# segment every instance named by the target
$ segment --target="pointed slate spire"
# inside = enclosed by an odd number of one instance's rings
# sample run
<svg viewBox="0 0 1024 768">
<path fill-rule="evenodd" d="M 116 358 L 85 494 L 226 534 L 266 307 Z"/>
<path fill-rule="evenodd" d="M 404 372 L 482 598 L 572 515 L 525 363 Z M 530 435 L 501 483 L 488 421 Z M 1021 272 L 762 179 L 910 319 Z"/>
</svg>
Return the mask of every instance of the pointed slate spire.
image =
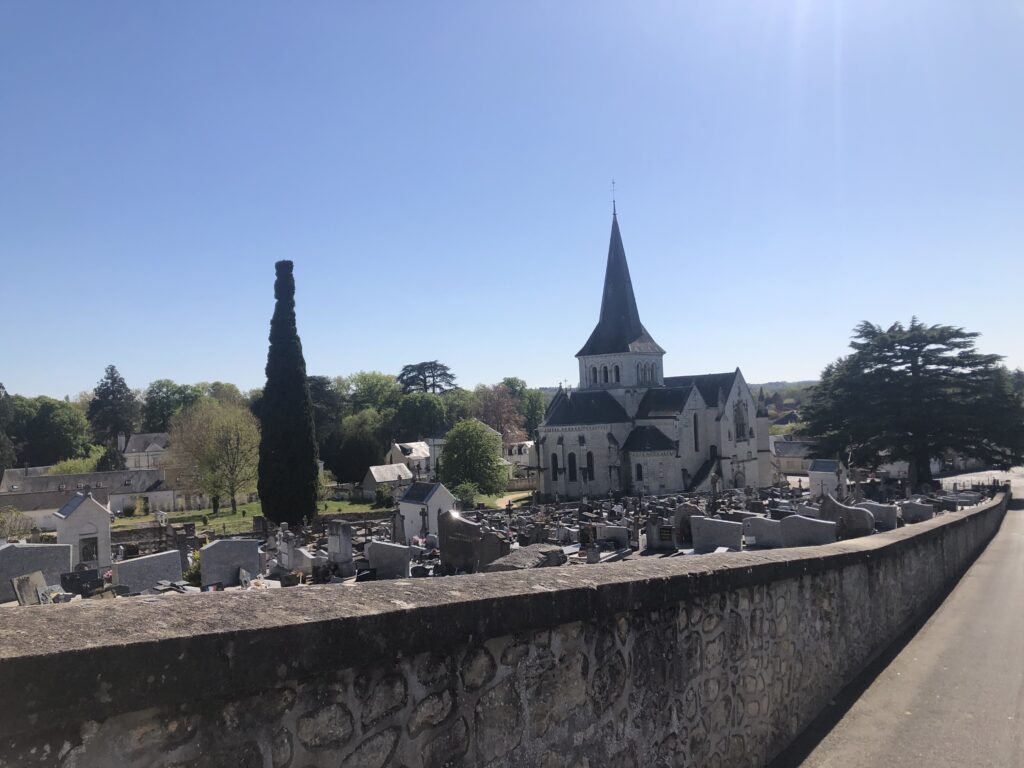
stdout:
<svg viewBox="0 0 1024 768">
<path fill-rule="evenodd" d="M 614 211 L 600 314 L 598 323 L 584 347 L 577 353 L 577 357 L 595 355 L 631 352 L 664 354 L 664 350 L 657 344 L 643 326 L 640 320 L 616 213 Z"/>
</svg>

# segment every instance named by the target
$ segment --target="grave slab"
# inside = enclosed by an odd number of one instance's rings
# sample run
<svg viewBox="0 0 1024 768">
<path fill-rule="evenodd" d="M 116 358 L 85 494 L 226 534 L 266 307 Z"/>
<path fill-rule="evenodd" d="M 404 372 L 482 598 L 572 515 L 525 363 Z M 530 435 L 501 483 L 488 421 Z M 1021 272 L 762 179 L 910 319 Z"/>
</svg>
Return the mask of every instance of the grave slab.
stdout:
<svg viewBox="0 0 1024 768">
<path fill-rule="evenodd" d="M 784 547 L 794 547 L 818 545 L 833 543 L 837 540 L 837 526 L 835 522 L 810 518 L 799 515 L 791 515 L 780 521 Z"/>
<path fill-rule="evenodd" d="M 29 544 L 14 543 L 0 545 L 0 603 L 14 601 L 16 596 L 10 579 L 38 570 L 42 572 L 47 584 L 60 584 L 60 574 L 70 571 L 72 566 L 71 546 L 67 544 Z"/>
<path fill-rule="evenodd" d="M 173 550 L 113 563 L 113 584 L 127 586 L 130 592 L 144 592 L 156 586 L 159 581 L 177 582 L 182 579 L 180 556 L 177 550 Z"/>
<path fill-rule="evenodd" d="M 743 522 L 743 530 L 745 541 L 747 547 L 755 546 L 762 548 L 779 548 L 784 546 L 782 537 L 781 522 L 765 517 L 749 518 Z"/>
<path fill-rule="evenodd" d="M 725 547 L 738 551 L 742 549 L 743 524 L 742 523 L 697 516 L 690 518 L 694 551 L 699 554 L 714 552 L 718 547 Z"/>
<path fill-rule="evenodd" d="M 260 573 L 260 560 L 259 547 L 261 542 L 257 539 L 221 539 L 206 545 L 200 549 L 200 559 L 201 581 L 203 587 L 218 583 L 224 587 L 240 585 L 238 569 L 243 568 L 253 574 Z"/>
</svg>

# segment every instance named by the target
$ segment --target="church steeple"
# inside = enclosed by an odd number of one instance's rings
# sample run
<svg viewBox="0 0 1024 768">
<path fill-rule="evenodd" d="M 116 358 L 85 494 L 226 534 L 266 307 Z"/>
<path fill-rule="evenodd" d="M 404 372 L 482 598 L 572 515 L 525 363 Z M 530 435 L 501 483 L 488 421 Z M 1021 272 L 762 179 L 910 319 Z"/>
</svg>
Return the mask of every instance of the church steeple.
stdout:
<svg viewBox="0 0 1024 768">
<path fill-rule="evenodd" d="M 664 354 L 664 350 L 657 344 L 643 326 L 640 320 L 616 213 L 614 210 L 600 314 L 597 325 L 583 348 L 577 353 L 576 357 L 625 353 Z"/>
</svg>

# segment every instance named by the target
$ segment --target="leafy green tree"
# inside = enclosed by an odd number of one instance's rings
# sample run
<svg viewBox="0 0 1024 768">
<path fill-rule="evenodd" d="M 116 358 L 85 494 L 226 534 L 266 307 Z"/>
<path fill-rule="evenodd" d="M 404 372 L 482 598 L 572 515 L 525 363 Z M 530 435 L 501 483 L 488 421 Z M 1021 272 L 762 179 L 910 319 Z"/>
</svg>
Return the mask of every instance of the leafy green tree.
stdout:
<svg viewBox="0 0 1024 768">
<path fill-rule="evenodd" d="M 445 431 L 452 428 L 455 424 L 466 419 L 474 418 L 478 408 L 476 395 L 473 391 L 457 388 L 448 391 L 441 396 L 445 407 Z"/>
<path fill-rule="evenodd" d="M 241 392 L 235 384 L 217 381 L 212 382 L 204 382 L 196 386 L 204 396 L 210 397 L 225 405 L 246 405 L 246 398 Z"/>
<path fill-rule="evenodd" d="M 122 470 L 126 469 L 126 464 L 124 455 L 113 446 L 107 446 L 97 461 L 96 471 L 105 472 Z"/>
<path fill-rule="evenodd" d="M 197 386 L 178 384 L 168 379 L 160 379 L 153 382 L 147 387 L 144 397 L 142 431 L 147 432 L 167 432 L 172 418 L 176 413 L 194 403 L 204 394 Z"/>
<path fill-rule="evenodd" d="M 441 461 L 440 478 L 450 489 L 467 482 L 473 483 L 485 494 L 497 493 L 506 486 L 507 473 L 501 462 L 501 439 L 475 418 L 458 422 L 447 434 Z"/>
<path fill-rule="evenodd" d="M 66 459 L 50 466 L 46 473 L 52 475 L 81 474 L 96 472 L 98 464 L 105 451 L 104 446 L 93 445 L 88 447 L 88 451 L 85 456 L 76 458 Z"/>
<path fill-rule="evenodd" d="M 1024 460 L 1024 404 L 1013 394 L 1011 378 L 997 355 L 979 353 L 974 346 L 978 335 L 958 327 L 938 325 L 926 326 L 914 317 L 908 326 L 896 322 L 887 329 L 865 322 L 857 326 L 851 346 L 853 353 L 827 366 L 802 413 L 808 424 L 808 431 L 819 438 L 818 455 L 838 455 L 858 466 L 874 467 L 882 460 L 908 460 L 910 480 L 915 488 L 931 481 L 930 460 L 951 451 L 1006 469 Z"/>
<path fill-rule="evenodd" d="M 398 375 L 397 380 L 405 394 L 417 392 L 440 394 L 455 387 L 455 377 L 448 366 L 433 360 L 404 366 Z"/>
<path fill-rule="evenodd" d="M 383 457 L 387 450 L 388 439 L 384 420 L 375 408 L 366 408 L 343 419 L 338 453 L 333 457 L 333 463 L 328 466 L 340 482 L 360 482 L 364 478 L 369 467 L 382 463 Z"/>
<path fill-rule="evenodd" d="M 116 446 L 118 433 L 123 433 L 127 436 L 134 432 L 140 416 L 140 404 L 135 394 L 128 386 L 114 365 L 108 365 L 102 378 L 94 389 L 93 398 L 89 404 L 87 415 L 96 442 L 109 446 Z"/>
<path fill-rule="evenodd" d="M 10 396 L 0 382 L 0 476 L 6 468 L 16 465 L 17 460 L 16 447 L 10 433 L 13 426 L 13 408 Z"/>
<path fill-rule="evenodd" d="M 480 490 L 477 485 L 471 482 L 463 482 L 452 489 L 452 493 L 463 509 L 471 509 L 475 507 L 477 497 L 480 495 Z"/>
<path fill-rule="evenodd" d="M 258 485 L 264 516 L 276 523 L 287 522 L 294 526 L 315 515 L 319 480 L 317 445 L 306 368 L 296 324 L 294 296 L 295 286 L 292 261 L 278 261 L 276 265 L 275 308 L 271 323 L 266 371 L 267 379 L 260 408 L 262 431 L 259 446 Z"/>
<path fill-rule="evenodd" d="M 547 404 L 547 398 L 541 390 L 529 388 L 523 379 L 516 377 L 505 377 L 501 383 L 517 404 L 517 408 L 522 420 L 522 428 L 527 436 L 532 436 L 543 421 Z"/>
<path fill-rule="evenodd" d="M 375 371 L 361 371 L 352 375 L 349 379 L 349 383 L 351 390 L 350 399 L 353 410 L 357 411 L 366 408 L 373 408 L 382 414 L 389 411 L 393 412 L 398 406 L 402 396 L 402 388 L 393 376 Z"/>
<path fill-rule="evenodd" d="M 88 422 L 79 410 L 70 403 L 46 397 L 38 397 L 31 400 L 30 410 L 31 415 L 24 427 L 21 439 L 19 458 L 21 462 L 36 466 L 51 465 L 66 459 L 80 458 L 87 455 L 90 447 Z"/>
<path fill-rule="evenodd" d="M 445 431 L 445 411 L 444 402 L 439 395 L 423 392 L 412 392 L 401 399 L 394 421 L 394 434 L 399 440 L 408 441 L 426 437 L 440 437 Z"/>
<path fill-rule="evenodd" d="M 245 406 L 232 404 L 223 404 L 212 398 L 204 398 L 176 415 L 172 421 L 171 443 L 175 464 L 188 469 L 185 475 L 191 479 L 193 488 L 211 497 L 228 497 L 233 513 L 237 512 L 237 496 L 256 488 L 259 458 L 260 436 L 258 422 Z"/>
</svg>

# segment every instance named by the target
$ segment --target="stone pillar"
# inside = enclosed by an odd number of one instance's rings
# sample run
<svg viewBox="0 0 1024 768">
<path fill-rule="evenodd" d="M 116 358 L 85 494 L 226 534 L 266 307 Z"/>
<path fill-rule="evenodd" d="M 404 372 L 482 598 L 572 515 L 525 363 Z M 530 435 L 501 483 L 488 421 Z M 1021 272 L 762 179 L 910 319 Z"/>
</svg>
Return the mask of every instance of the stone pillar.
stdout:
<svg viewBox="0 0 1024 768">
<path fill-rule="evenodd" d="M 336 566 L 337 571 L 340 576 L 355 576 L 352 548 L 353 531 L 352 526 L 340 520 L 330 520 L 328 524 L 328 550 L 330 563 Z"/>
</svg>

